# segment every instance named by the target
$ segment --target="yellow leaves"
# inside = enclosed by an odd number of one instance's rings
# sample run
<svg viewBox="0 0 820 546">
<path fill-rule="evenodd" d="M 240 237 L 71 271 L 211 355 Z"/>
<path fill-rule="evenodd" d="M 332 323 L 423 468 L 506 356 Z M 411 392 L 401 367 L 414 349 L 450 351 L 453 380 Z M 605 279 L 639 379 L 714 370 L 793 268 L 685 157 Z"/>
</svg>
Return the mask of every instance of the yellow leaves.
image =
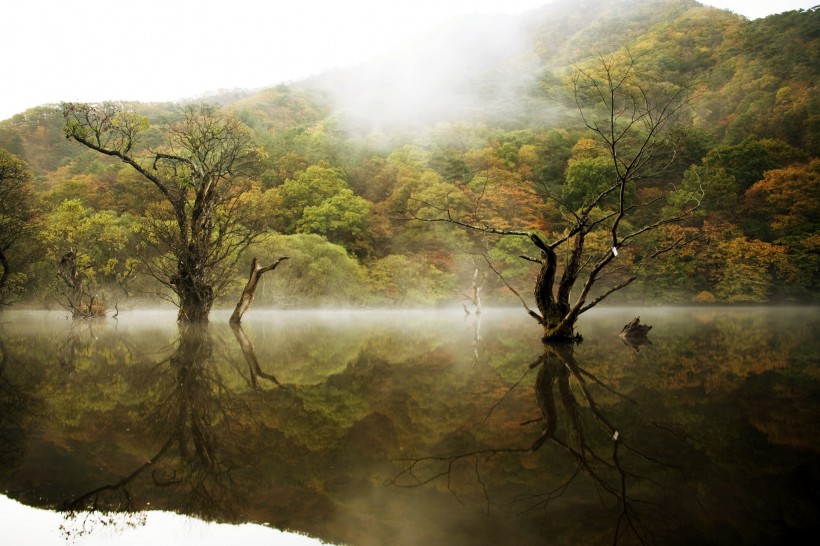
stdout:
<svg viewBox="0 0 820 546">
<path fill-rule="evenodd" d="M 101 268 L 100 270 L 103 274 L 108 275 L 115 275 L 117 266 L 119 264 L 119 260 L 115 258 L 110 258 Z"/>
<path fill-rule="evenodd" d="M 763 179 L 752 186 L 745 194 L 745 207 L 750 213 L 765 214 L 771 218 L 770 224 L 774 229 L 783 233 L 797 230 L 804 231 L 815 231 L 820 217 L 820 160 L 815 159 L 805 165 L 795 165 L 765 172 Z"/>
<path fill-rule="evenodd" d="M 529 144 L 525 144 L 520 147 L 518 151 L 518 157 L 519 163 L 526 166 L 531 167 L 535 166 L 539 161 L 537 149 L 534 145 Z"/>
<path fill-rule="evenodd" d="M 571 160 L 590 159 L 607 156 L 607 152 L 599 141 L 591 138 L 580 138 L 572 148 L 571 153 Z"/>
<path fill-rule="evenodd" d="M 498 169 L 504 169 L 506 166 L 504 161 L 497 154 L 495 148 L 489 146 L 475 150 L 471 150 L 464 154 L 465 163 L 475 171 L 483 171 L 495 168 Z"/>
<path fill-rule="evenodd" d="M 149 126 L 149 122 L 147 117 L 131 112 L 122 110 L 116 113 L 111 119 L 112 126 L 124 131 L 128 131 L 132 133 L 141 132 L 147 130 Z"/>
<path fill-rule="evenodd" d="M 479 221 L 499 229 L 513 229 L 540 230 L 544 228 L 545 204 L 517 174 L 504 169 L 491 169 L 473 178 L 468 187 L 473 208 Z"/>
<path fill-rule="evenodd" d="M 776 270 L 784 271 L 788 269 L 788 262 L 785 247 L 747 238 L 743 236 L 729 233 L 723 240 L 718 240 L 713 248 L 709 258 L 712 265 L 711 275 L 715 282 L 715 293 L 721 300 L 731 302 L 767 302 L 774 288 Z"/>
<path fill-rule="evenodd" d="M 700 291 L 693 299 L 693 301 L 698 303 L 709 304 L 716 302 L 716 298 L 711 292 L 707 291 Z"/>
</svg>

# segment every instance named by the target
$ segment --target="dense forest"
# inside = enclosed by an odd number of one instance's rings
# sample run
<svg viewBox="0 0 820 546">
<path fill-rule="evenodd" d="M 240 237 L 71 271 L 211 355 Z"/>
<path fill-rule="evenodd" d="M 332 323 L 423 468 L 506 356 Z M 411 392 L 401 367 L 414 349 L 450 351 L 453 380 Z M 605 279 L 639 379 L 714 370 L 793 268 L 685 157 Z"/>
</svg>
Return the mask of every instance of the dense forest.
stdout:
<svg viewBox="0 0 820 546">
<path fill-rule="evenodd" d="M 0 121 L 0 304 L 66 307 L 84 314 L 184 299 L 204 282 L 215 306 L 235 305 L 255 257 L 263 266 L 288 257 L 258 285 L 256 305 L 280 307 L 478 305 L 517 305 L 528 301 L 541 274 L 529 239 L 504 234 L 538 233 L 537 240 L 559 241 L 584 232 L 586 248 L 617 255 L 588 298 L 611 295 L 608 301 L 662 304 L 816 302 L 820 267 L 820 10 L 791 11 L 754 21 L 689 0 L 633 0 L 614 4 L 601 0 L 557 1 L 523 17 L 464 19 L 436 29 L 402 49 L 354 68 L 256 92 L 236 91 L 181 104 L 43 105 Z M 604 195 L 621 147 L 634 152 L 634 141 L 607 141 L 591 121 L 607 103 L 580 83 L 604 81 L 612 66 L 628 71 L 632 98 L 674 92 L 676 117 L 648 142 L 658 163 L 638 177 L 621 179 L 621 216 L 613 195 Z M 195 160 L 178 152 L 206 130 L 218 142 L 225 133 L 232 139 L 231 164 L 201 175 Z M 173 231 L 201 207 L 213 215 L 191 230 L 220 254 L 209 258 Z M 556 274 L 594 269 L 595 258 L 573 265 L 573 250 L 556 247 Z M 178 262 L 218 263 L 202 281 L 179 274 Z M 613 215 L 635 233 L 608 243 Z M 209 176 L 234 182 L 208 202 Z M 184 174 L 204 185 L 173 186 Z M 618 133 L 641 141 L 647 125 L 634 134 Z M 152 163 L 132 159 L 150 150 Z M 205 200 L 186 199 L 201 190 Z"/>
</svg>

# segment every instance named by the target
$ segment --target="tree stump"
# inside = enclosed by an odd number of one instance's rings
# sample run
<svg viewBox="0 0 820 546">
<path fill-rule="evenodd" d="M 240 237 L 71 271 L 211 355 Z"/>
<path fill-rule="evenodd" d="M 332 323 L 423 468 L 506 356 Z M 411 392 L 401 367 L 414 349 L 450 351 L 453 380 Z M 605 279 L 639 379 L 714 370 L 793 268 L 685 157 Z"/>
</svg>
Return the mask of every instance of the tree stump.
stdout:
<svg viewBox="0 0 820 546">
<path fill-rule="evenodd" d="M 637 317 L 624 326 L 620 334 L 620 337 L 626 339 L 637 339 L 646 338 L 647 335 L 652 326 L 643 324 L 640 323 L 640 317 Z"/>
<path fill-rule="evenodd" d="M 244 313 L 250 306 L 253 301 L 258 283 L 263 274 L 274 269 L 283 261 L 289 259 L 286 255 L 279 258 L 269 266 L 261 268 L 258 264 L 258 260 L 255 256 L 252 261 L 249 277 L 245 287 L 232 315 L 228 321 L 232 324 L 239 324 Z"/>
</svg>

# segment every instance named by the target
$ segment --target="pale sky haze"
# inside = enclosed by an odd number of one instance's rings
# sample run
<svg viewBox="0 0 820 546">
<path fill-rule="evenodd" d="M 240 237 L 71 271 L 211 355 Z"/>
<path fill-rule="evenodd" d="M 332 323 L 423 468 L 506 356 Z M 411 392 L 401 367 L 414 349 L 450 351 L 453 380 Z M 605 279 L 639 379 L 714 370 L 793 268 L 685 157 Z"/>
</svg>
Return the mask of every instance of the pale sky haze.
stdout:
<svg viewBox="0 0 820 546">
<path fill-rule="evenodd" d="M 117 0 L 27 0 L 4 3 L 0 25 L 0 49 L 3 53 L 4 82 L 0 89 L 0 121 L 34 106 L 65 101 L 98 101 L 107 100 L 172 101 L 204 95 L 221 89 L 255 89 L 301 79 L 332 68 L 354 65 L 394 47 L 415 34 L 455 16 L 472 13 L 519 13 L 548 3 L 552 0 L 364 0 L 144 0 L 128 2 Z M 704 3 L 731 10 L 751 18 L 793 9 L 808 9 L 820 0 L 711 0 Z"/>
</svg>

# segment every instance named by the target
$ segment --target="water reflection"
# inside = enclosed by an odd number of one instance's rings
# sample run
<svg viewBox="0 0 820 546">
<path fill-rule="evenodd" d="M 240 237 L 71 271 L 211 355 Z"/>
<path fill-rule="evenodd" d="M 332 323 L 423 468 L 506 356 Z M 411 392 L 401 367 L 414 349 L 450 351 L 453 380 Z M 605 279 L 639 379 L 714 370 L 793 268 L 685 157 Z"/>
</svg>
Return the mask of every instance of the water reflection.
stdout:
<svg viewBox="0 0 820 546">
<path fill-rule="evenodd" d="M 651 340 L 647 337 L 631 337 L 619 336 L 621 340 L 627 346 L 636 354 L 640 353 L 641 348 L 651 346 L 652 344 Z"/>
<path fill-rule="evenodd" d="M 390 481 L 395 487 L 423 487 L 441 480 L 446 481 L 448 490 L 458 497 L 458 465 L 465 462 L 474 468 L 474 477 L 486 501 L 487 509 L 499 502 L 490 498 L 487 461 L 506 457 L 519 462 L 540 451 L 548 442 L 559 449 L 544 454 L 548 461 L 549 489 L 516 494 L 509 503 L 525 513 L 541 511 L 544 525 L 550 520 L 549 507 L 556 505 L 582 475 L 590 481 L 579 488 L 587 491 L 590 483 L 598 493 L 603 507 L 600 520 L 588 526 L 599 529 L 592 535 L 601 540 L 606 524 L 610 524 L 611 543 L 653 543 L 677 524 L 675 516 L 657 500 L 669 492 L 672 483 L 662 483 L 663 475 L 670 472 L 680 475 L 684 468 L 641 451 L 630 437 L 636 431 L 616 427 L 597 402 L 591 386 L 634 405 L 633 401 L 611 388 L 577 363 L 574 344 L 545 344 L 542 352 L 527 368 L 536 371 L 534 382 L 535 403 L 541 416 L 518 423 L 525 430 L 531 425 L 540 423 L 541 431 L 529 446 L 524 445 L 529 434 L 522 433 L 516 445 L 493 445 L 451 454 L 404 459 L 406 466 Z M 679 443 L 678 448 L 689 448 L 680 438 L 657 427 L 656 434 L 664 434 L 663 441 Z M 535 474 L 531 478 L 533 484 L 543 481 L 544 476 Z"/>
<path fill-rule="evenodd" d="M 242 329 L 232 329 L 217 317 L 207 329 L 178 329 L 174 314 L 144 319 L 130 314 L 72 329 L 69 322 L 38 314 L 0 322 L 0 429 L 8 455 L 0 469 L 0 485 L 8 496 L 35 506 L 98 509 L 101 515 L 149 508 L 182 512 L 226 522 L 264 523 L 345 544 L 522 544 L 701 543 L 734 544 L 778 541 L 794 530 L 811 529 L 818 506 L 820 438 L 817 316 L 808 312 L 796 317 L 744 311 L 640 311 L 653 323 L 652 343 L 633 352 L 616 335 L 636 310 L 599 312 L 583 323 L 584 343 L 574 347 L 544 346 L 532 335 L 527 316 L 487 309 L 478 317 L 457 313 L 293 313 L 249 314 Z"/>
<path fill-rule="evenodd" d="M 151 371 L 151 387 L 153 401 L 145 409 L 144 428 L 154 431 L 152 436 L 164 438 L 147 460 L 119 480 L 95 487 L 66 503 L 65 508 L 72 510 L 124 511 L 131 512 L 143 509 L 149 495 L 140 489 L 151 487 L 163 490 L 165 506 L 184 513 L 195 513 L 207 518 L 236 519 L 235 510 L 241 503 L 235 479 L 237 471 L 251 463 L 252 459 L 245 448 L 253 435 L 255 422 L 250 406 L 239 397 L 226 382 L 216 361 L 219 355 L 207 326 L 187 325 L 180 327 L 176 349 L 171 356 Z M 259 373 L 265 376 L 256 362 L 256 370 L 252 372 L 253 382 Z M 252 347 L 243 347 L 252 358 Z"/>
<path fill-rule="evenodd" d="M 82 546 L 86 544 L 103 544 L 107 546 L 161 545 L 170 544 L 177 546 L 223 546 L 227 544 L 274 544 L 278 546 L 316 546 L 323 542 L 302 535 L 274 530 L 260 525 L 245 524 L 238 526 L 206 522 L 190 517 L 167 512 L 153 511 L 141 514 L 135 519 L 134 515 L 124 514 L 108 514 L 105 523 L 99 522 L 91 533 L 78 532 L 66 537 L 66 523 L 61 514 L 26 506 L 0 495 L 0 515 L 2 515 L 4 544 L 48 546 Z M 76 516 L 85 520 L 94 516 L 88 513 L 83 513 Z"/>
<path fill-rule="evenodd" d="M 257 358 L 253 343 L 246 335 L 240 324 L 235 323 L 231 323 L 230 326 L 242 350 L 243 355 L 248 365 L 250 381 L 253 388 L 256 389 L 259 387 L 258 377 L 272 382 L 280 388 L 286 388 L 276 378 L 274 375 L 265 372 L 262 369 Z"/>
<path fill-rule="evenodd" d="M 2 339 L 0 339 L 0 469 L 8 469 L 16 466 L 24 453 L 24 445 L 26 433 L 25 418 L 32 410 L 32 400 L 18 387 L 7 378 L 6 373 L 9 356 Z M 6 473 L 0 470 L 0 475 Z"/>
</svg>

